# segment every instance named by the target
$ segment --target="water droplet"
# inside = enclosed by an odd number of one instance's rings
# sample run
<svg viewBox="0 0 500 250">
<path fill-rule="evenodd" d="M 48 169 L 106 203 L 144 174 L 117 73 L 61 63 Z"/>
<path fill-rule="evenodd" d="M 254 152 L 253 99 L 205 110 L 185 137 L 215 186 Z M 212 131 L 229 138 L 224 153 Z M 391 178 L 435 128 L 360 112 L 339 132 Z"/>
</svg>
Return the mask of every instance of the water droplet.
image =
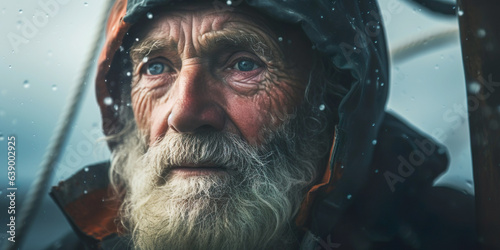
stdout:
<svg viewBox="0 0 500 250">
<path fill-rule="evenodd" d="M 2 133 L 0 133 L 0 141 L 3 141 L 4 139 L 4 137 Z"/>
<path fill-rule="evenodd" d="M 278 41 L 282 42 L 283 40 L 283 38 L 282 37 L 278 37 Z"/>
<path fill-rule="evenodd" d="M 319 17 L 322 19 L 325 17 L 322 15 Z"/>
<path fill-rule="evenodd" d="M 467 180 L 466 183 L 469 187 L 472 187 L 473 185 L 473 181 L 471 180 Z"/>
<path fill-rule="evenodd" d="M 153 19 L 153 14 L 150 12 L 149 12 L 146 14 L 148 19 Z"/>
<path fill-rule="evenodd" d="M 113 106 L 116 111 L 118 111 L 119 107 L 116 103 L 114 106 Z"/>
<path fill-rule="evenodd" d="M 330 9 L 333 11 L 336 9 L 334 8 Z"/>
<path fill-rule="evenodd" d="M 23 83 L 23 87 L 25 88 L 29 88 L 30 86 L 28 79 L 27 81 L 26 79 Z"/>
<path fill-rule="evenodd" d="M 103 101 L 104 101 L 104 104 L 108 106 L 112 104 L 113 103 L 113 99 L 110 97 L 105 97 Z"/>
<path fill-rule="evenodd" d="M 139 38 L 135 38 L 135 41 L 139 41 Z"/>
<path fill-rule="evenodd" d="M 344 165 L 340 165 L 342 166 L 339 168 L 343 169 L 344 167 Z"/>
<path fill-rule="evenodd" d="M 381 83 L 380 86 L 384 86 L 384 83 Z"/>
<path fill-rule="evenodd" d="M 438 70 L 439 69 L 439 65 L 437 63 L 434 67 L 435 70 Z"/>
<path fill-rule="evenodd" d="M 22 14 L 23 12 L 23 10 L 21 9 L 19 9 L 19 14 Z"/>
<path fill-rule="evenodd" d="M 232 1 L 231 0 L 227 0 L 226 3 L 229 7 L 230 6 L 232 5 Z"/>
<path fill-rule="evenodd" d="M 379 69 L 375 69 L 375 73 L 378 73 L 379 71 Z"/>
<path fill-rule="evenodd" d="M 375 125 L 375 123 L 372 123 L 372 127 L 376 126 Z"/>
<path fill-rule="evenodd" d="M 56 91 L 57 89 L 57 85 L 53 84 L 51 88 L 53 90 L 51 91 Z"/>
<path fill-rule="evenodd" d="M 379 170 L 377 169 L 373 171 L 376 173 L 379 173 Z"/>
<path fill-rule="evenodd" d="M 475 82 L 470 82 L 472 83 L 468 84 L 468 89 L 471 94 L 475 94 L 479 93 L 479 92 L 481 89 L 481 85 L 479 83 Z"/>
<path fill-rule="evenodd" d="M 131 72 L 127 72 L 126 75 L 130 77 L 131 76 Z"/>
<path fill-rule="evenodd" d="M 325 110 L 325 105 L 323 104 L 322 103 L 319 107 L 320 112 L 321 111 Z"/>
<path fill-rule="evenodd" d="M 88 3 L 86 2 L 84 2 L 84 6 L 87 7 L 88 5 Z"/>
<path fill-rule="evenodd" d="M 463 16 L 464 15 L 464 11 L 460 9 L 459 9 L 457 13 L 458 13 L 459 16 Z"/>
<path fill-rule="evenodd" d="M 84 190 L 83 193 L 86 194 L 89 192 L 86 190 Z"/>
<path fill-rule="evenodd" d="M 119 48 L 120 52 L 123 52 L 125 50 L 123 46 L 120 46 Z"/>
<path fill-rule="evenodd" d="M 148 57 L 144 57 L 142 61 L 143 63 L 147 63 L 148 61 Z"/>
<path fill-rule="evenodd" d="M 477 34 L 478 37 L 480 38 L 484 38 L 486 35 L 486 31 L 483 29 L 478 29 Z"/>
<path fill-rule="evenodd" d="M 11 69 L 12 67 L 12 65 L 9 65 L 8 68 Z"/>
<path fill-rule="evenodd" d="M 89 170 L 88 166 L 87 168 L 86 166 L 84 169 L 85 172 L 88 172 Z"/>
<path fill-rule="evenodd" d="M 350 194 L 349 195 L 348 193 L 347 198 L 349 201 L 352 197 L 352 195 Z"/>
<path fill-rule="evenodd" d="M 372 145 L 376 145 L 377 144 L 377 140 L 373 140 L 372 143 Z"/>
</svg>

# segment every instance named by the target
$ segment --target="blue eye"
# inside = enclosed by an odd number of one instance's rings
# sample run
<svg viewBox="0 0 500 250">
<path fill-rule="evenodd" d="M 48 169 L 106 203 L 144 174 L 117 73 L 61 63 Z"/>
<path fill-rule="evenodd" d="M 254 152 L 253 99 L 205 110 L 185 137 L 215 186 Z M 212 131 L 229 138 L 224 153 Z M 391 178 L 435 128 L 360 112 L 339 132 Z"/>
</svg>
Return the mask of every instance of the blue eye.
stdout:
<svg viewBox="0 0 500 250">
<path fill-rule="evenodd" d="M 234 69 L 236 69 L 242 71 L 250 71 L 254 70 L 258 68 L 258 65 L 254 62 L 250 60 L 246 59 L 244 59 L 239 61 L 235 64 Z"/>
<path fill-rule="evenodd" d="M 162 74 L 165 70 L 166 67 L 165 64 L 157 62 L 158 63 L 152 63 L 147 66 L 147 73 L 151 75 L 157 75 Z"/>
</svg>

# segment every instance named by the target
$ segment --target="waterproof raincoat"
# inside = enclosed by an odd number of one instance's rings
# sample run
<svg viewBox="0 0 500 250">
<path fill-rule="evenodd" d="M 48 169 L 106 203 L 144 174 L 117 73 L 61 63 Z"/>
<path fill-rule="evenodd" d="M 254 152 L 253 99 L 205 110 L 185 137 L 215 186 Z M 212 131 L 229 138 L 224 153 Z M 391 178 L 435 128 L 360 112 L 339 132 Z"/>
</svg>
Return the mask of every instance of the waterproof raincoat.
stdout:
<svg viewBox="0 0 500 250">
<path fill-rule="evenodd" d="M 384 111 L 389 85 L 389 61 L 383 23 L 376 1 L 326 0 L 248 0 L 244 3 L 233 1 L 233 5 L 245 4 L 264 14 L 283 22 L 299 24 L 316 49 L 330 59 L 348 82 L 348 92 L 338 107 L 339 116 L 329 162 L 322 180 L 311 189 L 305 198 L 295 222 L 300 230 L 301 249 L 470 249 L 473 245 L 473 197 L 447 188 L 432 187 L 434 179 L 446 169 L 448 163 L 446 150 L 424 135 Z M 100 248 L 105 249 L 124 249 L 128 246 L 127 235 L 117 235 L 115 217 L 120 201 L 107 196 L 108 181 L 107 176 L 108 163 L 87 167 L 53 189 L 51 195 L 66 215 L 76 233 L 68 236 L 60 242 L 61 246 Z M 106 135 L 117 133 L 122 127 L 116 107 L 106 104 L 104 100 L 111 98 L 114 104 L 124 104 L 120 99 L 123 86 L 118 69 L 114 67 L 123 39 L 130 27 L 154 8 L 169 4 L 170 0 L 118 0 L 111 11 L 108 22 L 106 41 L 99 60 L 96 87 L 97 98 L 103 119 L 103 128 Z M 215 8 L 231 8 L 226 1 L 212 1 Z"/>
</svg>

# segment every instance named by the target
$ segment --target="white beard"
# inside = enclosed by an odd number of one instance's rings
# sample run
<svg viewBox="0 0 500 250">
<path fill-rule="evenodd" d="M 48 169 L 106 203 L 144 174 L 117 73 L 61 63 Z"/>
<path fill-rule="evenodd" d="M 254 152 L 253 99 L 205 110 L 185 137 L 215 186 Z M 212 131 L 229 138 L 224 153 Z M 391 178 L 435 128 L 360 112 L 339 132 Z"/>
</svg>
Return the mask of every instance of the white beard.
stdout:
<svg viewBox="0 0 500 250">
<path fill-rule="evenodd" d="M 269 141 L 259 148 L 253 147 L 234 135 L 221 132 L 205 132 L 194 134 L 176 134 L 168 135 L 144 152 L 146 142 L 137 136 L 129 136 L 122 145 L 115 149 L 111 172 L 112 182 L 118 188 L 125 186 L 125 195 L 121 216 L 122 222 L 132 237 L 135 248 L 140 249 L 288 249 L 298 244 L 293 220 L 308 189 L 318 177 L 318 164 L 325 154 L 326 146 L 316 138 L 300 141 L 287 125 L 278 130 Z M 187 164 L 209 164 L 226 167 L 228 171 L 223 174 L 212 174 L 193 176 L 179 176 L 169 170 L 174 166 L 183 166 Z"/>
</svg>

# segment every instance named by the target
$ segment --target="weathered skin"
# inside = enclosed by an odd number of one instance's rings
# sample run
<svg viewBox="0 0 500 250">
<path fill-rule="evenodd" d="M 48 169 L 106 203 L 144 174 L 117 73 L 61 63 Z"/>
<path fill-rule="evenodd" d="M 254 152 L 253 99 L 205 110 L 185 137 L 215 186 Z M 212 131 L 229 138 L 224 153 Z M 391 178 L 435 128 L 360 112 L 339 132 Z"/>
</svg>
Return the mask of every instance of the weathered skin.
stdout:
<svg viewBox="0 0 500 250">
<path fill-rule="evenodd" d="M 310 45 L 297 32 L 289 34 L 277 34 L 266 24 L 271 22 L 253 14 L 242 11 L 220 12 L 207 5 L 192 5 L 188 7 L 178 7 L 154 16 L 149 29 L 139 32 L 136 41 L 131 50 L 131 55 L 133 62 L 132 105 L 138 126 L 148 136 L 150 145 L 169 133 L 192 133 L 200 129 L 213 129 L 237 134 L 253 145 L 258 145 L 266 139 L 263 131 L 274 128 L 282 123 L 286 114 L 290 114 L 302 99 L 311 64 Z M 152 65 L 165 65 L 164 70 L 159 74 L 153 74 L 147 69 Z M 241 70 L 239 63 L 243 61 L 250 62 L 251 70 Z M 294 65 L 286 62 L 300 62 Z"/>
</svg>

